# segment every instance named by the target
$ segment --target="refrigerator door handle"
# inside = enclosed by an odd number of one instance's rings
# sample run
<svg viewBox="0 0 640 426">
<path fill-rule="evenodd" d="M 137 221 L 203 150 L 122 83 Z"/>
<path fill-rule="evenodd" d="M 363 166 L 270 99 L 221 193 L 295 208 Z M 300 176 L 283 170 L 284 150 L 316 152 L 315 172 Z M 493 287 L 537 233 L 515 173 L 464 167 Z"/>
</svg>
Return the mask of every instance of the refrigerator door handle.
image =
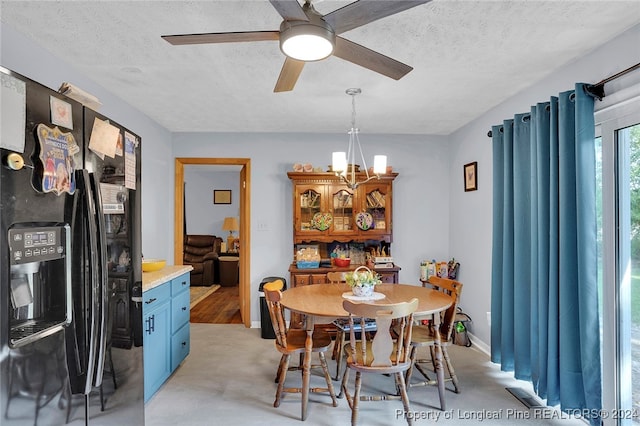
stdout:
<svg viewBox="0 0 640 426">
<path fill-rule="evenodd" d="M 93 173 L 89 173 L 90 185 L 95 206 L 95 222 L 97 226 L 96 240 L 97 256 L 98 264 L 97 271 L 99 306 L 98 304 L 99 326 L 97 345 L 97 363 L 93 381 L 94 386 L 99 387 L 102 383 L 106 352 L 109 304 L 108 278 L 106 252 L 106 241 L 105 224 L 102 199 L 99 185 Z"/>
<path fill-rule="evenodd" d="M 88 227 L 88 241 L 89 245 L 88 249 L 89 253 L 88 257 L 91 281 L 88 287 L 91 302 L 89 319 L 87 317 L 89 333 L 87 345 L 88 349 L 86 369 L 86 378 L 84 392 L 85 395 L 89 395 L 93 387 L 92 381 L 95 373 L 98 344 L 98 320 L 99 302 L 97 293 L 99 282 L 98 276 L 97 230 L 95 201 L 90 183 L 90 178 L 88 170 L 78 170 L 76 176 L 78 189 L 84 193 L 84 208 L 86 212 L 86 219 Z"/>
</svg>

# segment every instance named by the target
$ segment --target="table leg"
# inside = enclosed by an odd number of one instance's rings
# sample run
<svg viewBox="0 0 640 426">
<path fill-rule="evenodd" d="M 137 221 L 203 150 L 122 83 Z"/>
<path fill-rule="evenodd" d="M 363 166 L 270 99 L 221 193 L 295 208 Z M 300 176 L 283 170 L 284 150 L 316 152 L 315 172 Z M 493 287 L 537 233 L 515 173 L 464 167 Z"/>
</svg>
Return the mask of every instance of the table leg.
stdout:
<svg viewBox="0 0 640 426">
<path fill-rule="evenodd" d="M 434 348 L 435 360 L 434 364 L 437 381 L 438 390 L 441 409 L 442 411 L 446 410 L 445 393 L 445 381 L 443 363 L 443 357 L 440 330 L 440 315 L 436 314 L 434 317 L 435 343 Z"/>
<path fill-rule="evenodd" d="M 310 384 L 310 376 L 311 362 L 313 343 L 314 317 L 309 314 L 306 318 L 306 327 L 307 337 L 305 343 L 305 349 L 302 379 L 302 410 L 301 415 L 303 422 L 307 417 L 307 409 Z"/>
</svg>

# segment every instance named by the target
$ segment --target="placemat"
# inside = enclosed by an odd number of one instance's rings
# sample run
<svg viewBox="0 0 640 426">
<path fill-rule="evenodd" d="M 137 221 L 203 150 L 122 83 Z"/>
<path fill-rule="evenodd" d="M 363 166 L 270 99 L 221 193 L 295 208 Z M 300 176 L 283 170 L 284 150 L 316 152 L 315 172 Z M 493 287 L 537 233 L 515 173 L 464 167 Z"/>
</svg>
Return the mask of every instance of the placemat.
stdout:
<svg viewBox="0 0 640 426">
<path fill-rule="evenodd" d="M 376 292 L 369 296 L 357 296 L 355 295 L 351 292 L 346 292 L 342 294 L 343 298 L 354 301 L 380 300 L 385 298 L 386 296 L 384 294 Z"/>
</svg>

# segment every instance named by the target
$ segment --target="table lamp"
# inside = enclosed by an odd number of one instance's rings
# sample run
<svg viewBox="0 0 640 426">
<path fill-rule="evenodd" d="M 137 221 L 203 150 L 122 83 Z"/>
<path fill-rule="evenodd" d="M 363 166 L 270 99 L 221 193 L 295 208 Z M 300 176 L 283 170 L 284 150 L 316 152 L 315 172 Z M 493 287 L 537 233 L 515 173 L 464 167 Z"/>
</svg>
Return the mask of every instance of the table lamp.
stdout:
<svg viewBox="0 0 640 426">
<path fill-rule="evenodd" d="M 235 238 L 232 232 L 239 230 L 238 221 L 236 217 L 226 217 L 223 224 L 222 229 L 224 231 L 229 231 L 229 235 L 227 238 L 227 251 L 235 251 L 233 247 L 233 243 Z"/>
</svg>

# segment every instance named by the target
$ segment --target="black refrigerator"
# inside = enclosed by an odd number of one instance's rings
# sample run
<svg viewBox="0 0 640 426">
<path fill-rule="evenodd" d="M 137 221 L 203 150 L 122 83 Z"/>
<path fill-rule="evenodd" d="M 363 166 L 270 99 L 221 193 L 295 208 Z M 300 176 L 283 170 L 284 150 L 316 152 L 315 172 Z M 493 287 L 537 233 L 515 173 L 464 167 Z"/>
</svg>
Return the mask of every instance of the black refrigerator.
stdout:
<svg viewBox="0 0 640 426">
<path fill-rule="evenodd" d="M 0 67 L 0 214 L 0 425 L 144 425 L 143 374 L 140 296 L 141 292 L 140 167 L 140 138 L 134 133 L 68 97 L 14 72 Z"/>
</svg>

